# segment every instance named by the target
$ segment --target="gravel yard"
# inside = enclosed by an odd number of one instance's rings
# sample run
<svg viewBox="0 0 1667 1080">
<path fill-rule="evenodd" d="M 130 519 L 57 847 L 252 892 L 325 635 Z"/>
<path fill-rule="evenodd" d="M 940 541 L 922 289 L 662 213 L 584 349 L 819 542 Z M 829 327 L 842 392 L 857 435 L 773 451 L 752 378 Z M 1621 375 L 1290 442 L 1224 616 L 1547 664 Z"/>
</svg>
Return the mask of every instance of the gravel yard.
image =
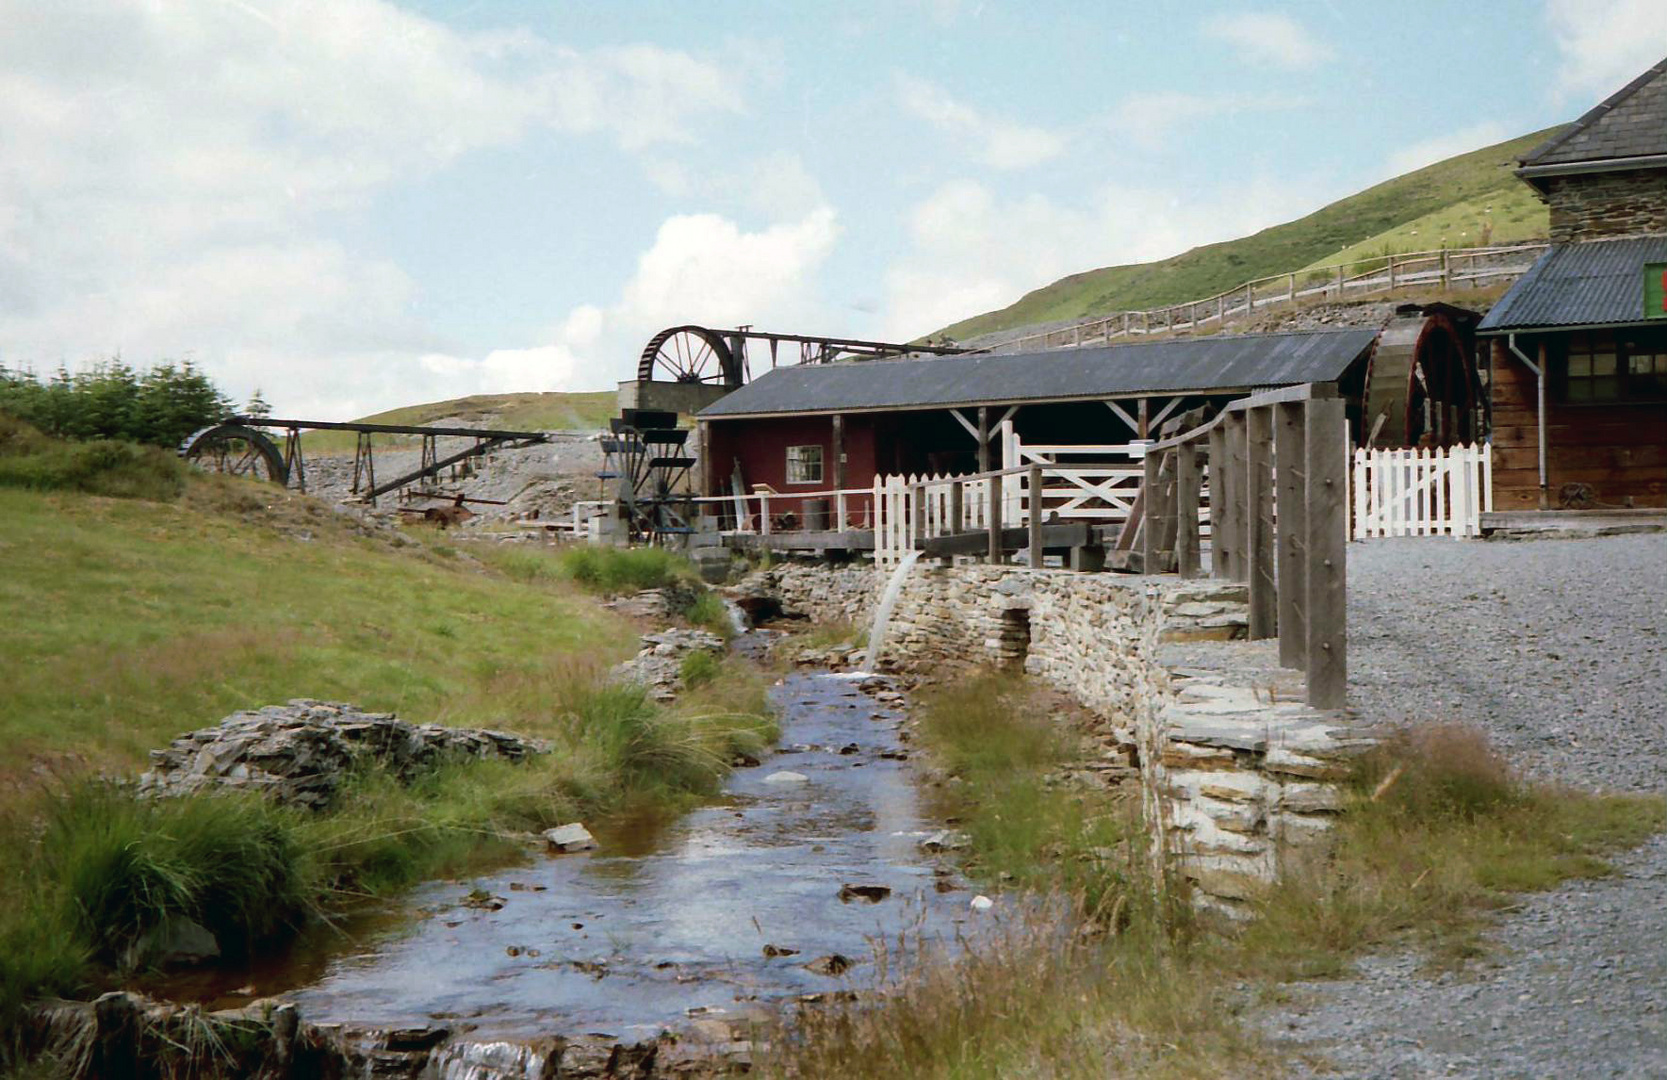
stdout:
<svg viewBox="0 0 1667 1080">
<path fill-rule="evenodd" d="M 1379 540 L 1349 547 L 1350 702 L 1367 717 L 1389 721 L 1459 721 L 1485 729 L 1511 760 L 1538 778 L 1599 790 L 1667 791 L 1667 535 L 1639 535 L 1586 540 L 1460 542 L 1437 539 Z M 1264 1032 L 1310 1064 L 1299 1073 L 1361 1077 L 1667 1077 L 1667 838 L 1659 837 L 1618 861 L 1618 875 L 1529 896 L 1499 923 L 1490 956 L 1458 974 L 1430 976 L 1412 954 L 1368 957 L 1349 980 L 1291 986 L 1296 1002 L 1258 1017 Z"/>
</svg>

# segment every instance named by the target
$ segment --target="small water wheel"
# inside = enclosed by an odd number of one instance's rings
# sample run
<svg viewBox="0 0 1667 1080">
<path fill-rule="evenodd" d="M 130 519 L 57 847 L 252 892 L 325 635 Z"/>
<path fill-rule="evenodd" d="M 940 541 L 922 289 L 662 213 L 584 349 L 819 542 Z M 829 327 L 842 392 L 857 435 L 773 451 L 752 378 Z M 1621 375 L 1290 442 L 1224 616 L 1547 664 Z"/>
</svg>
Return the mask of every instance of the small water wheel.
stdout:
<svg viewBox="0 0 1667 1080">
<path fill-rule="evenodd" d="M 271 439 L 257 429 L 238 423 L 226 423 L 203 428 L 190 436 L 180 445 L 179 454 L 188 462 L 207 471 L 288 485 L 288 470 L 283 455 Z"/>
</svg>

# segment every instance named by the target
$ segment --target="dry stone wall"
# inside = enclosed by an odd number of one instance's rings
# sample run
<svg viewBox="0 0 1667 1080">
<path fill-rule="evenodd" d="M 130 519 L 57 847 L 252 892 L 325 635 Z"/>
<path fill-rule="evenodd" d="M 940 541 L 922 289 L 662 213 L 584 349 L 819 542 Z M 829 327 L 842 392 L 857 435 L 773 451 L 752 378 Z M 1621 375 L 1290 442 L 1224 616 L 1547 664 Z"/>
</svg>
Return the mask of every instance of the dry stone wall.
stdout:
<svg viewBox="0 0 1667 1080">
<path fill-rule="evenodd" d="M 1244 636 L 1244 586 L 1210 581 L 984 565 L 917 566 L 906 579 L 894 609 L 880 666 L 928 669 L 950 661 L 1016 667 L 1068 694 L 1105 720 L 1116 742 L 1136 749 L 1153 839 L 1177 872 L 1191 881 L 1195 903 L 1234 918 L 1247 916 L 1257 893 L 1278 877 L 1286 856 L 1311 850 L 1324 838 L 1343 802 L 1337 783 L 1348 774 L 1348 758 L 1370 742 L 1342 718 L 1304 705 L 1300 674 L 1236 669 L 1226 644 L 1215 668 L 1175 670 L 1159 657 L 1164 641 L 1228 640 Z M 787 611 L 821 621 L 866 622 L 885 584 L 886 574 L 868 568 L 789 565 L 754 575 L 743 588 L 769 590 Z"/>
<path fill-rule="evenodd" d="M 1547 199 L 1550 209 L 1550 238 L 1553 243 L 1667 232 L 1667 175 L 1659 169 L 1547 178 Z"/>
</svg>

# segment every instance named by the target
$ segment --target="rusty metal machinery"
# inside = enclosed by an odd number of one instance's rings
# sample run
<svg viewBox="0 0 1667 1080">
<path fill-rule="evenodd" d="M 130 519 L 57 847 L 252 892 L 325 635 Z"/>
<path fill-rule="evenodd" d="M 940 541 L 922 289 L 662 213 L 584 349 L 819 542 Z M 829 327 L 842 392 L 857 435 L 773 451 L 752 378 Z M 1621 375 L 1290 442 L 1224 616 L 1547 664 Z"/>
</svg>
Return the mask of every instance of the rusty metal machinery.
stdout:
<svg viewBox="0 0 1667 1080">
<path fill-rule="evenodd" d="M 684 452 L 690 431 L 676 427 L 677 415 L 670 412 L 627 409 L 611 421 L 612 437 L 602 440 L 606 457 L 603 475 L 617 482 L 618 500 L 632 537 L 662 544 L 669 536 L 691 533 L 694 506 L 688 477 L 697 460 Z"/>
<path fill-rule="evenodd" d="M 548 433 L 490 429 L 318 421 L 242 416 L 233 416 L 189 436 L 178 449 L 183 458 L 208 471 L 243 476 L 306 490 L 306 473 L 301 434 L 308 430 L 350 431 L 356 434 L 353 493 L 373 505 L 380 496 L 439 475 L 444 469 L 466 467 L 468 460 L 503 447 L 525 446 L 550 441 Z M 373 436 L 380 434 L 421 437 L 421 465 L 416 469 L 380 483 L 376 480 Z M 443 457 L 439 453 L 437 439 L 445 437 L 474 439 L 472 444 Z M 273 429 L 285 431 L 282 451 L 266 432 Z"/>
<path fill-rule="evenodd" d="M 639 359 L 638 380 L 738 387 L 752 378 L 749 346 L 756 344 L 767 349 L 771 369 L 790 359 L 797 364 L 815 364 L 916 355 L 949 355 L 972 351 L 953 345 L 920 345 L 757 331 L 746 325 L 728 331 L 694 325 L 681 325 L 662 330 L 648 341 Z M 783 356 L 783 345 L 790 346 L 797 353 Z"/>
</svg>

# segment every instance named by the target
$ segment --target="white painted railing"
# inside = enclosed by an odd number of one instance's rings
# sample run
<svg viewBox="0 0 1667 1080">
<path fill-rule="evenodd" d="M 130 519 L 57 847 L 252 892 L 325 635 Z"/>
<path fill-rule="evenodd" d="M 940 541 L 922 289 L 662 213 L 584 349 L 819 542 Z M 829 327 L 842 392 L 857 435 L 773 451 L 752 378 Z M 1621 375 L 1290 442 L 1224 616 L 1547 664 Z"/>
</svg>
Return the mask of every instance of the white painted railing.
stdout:
<svg viewBox="0 0 1667 1080">
<path fill-rule="evenodd" d="M 1352 538 L 1442 535 L 1460 537 L 1480 536 L 1480 515 L 1493 509 L 1492 460 L 1490 443 L 1437 449 L 1385 450 L 1355 450 L 1353 457 L 1353 497 Z"/>
</svg>

